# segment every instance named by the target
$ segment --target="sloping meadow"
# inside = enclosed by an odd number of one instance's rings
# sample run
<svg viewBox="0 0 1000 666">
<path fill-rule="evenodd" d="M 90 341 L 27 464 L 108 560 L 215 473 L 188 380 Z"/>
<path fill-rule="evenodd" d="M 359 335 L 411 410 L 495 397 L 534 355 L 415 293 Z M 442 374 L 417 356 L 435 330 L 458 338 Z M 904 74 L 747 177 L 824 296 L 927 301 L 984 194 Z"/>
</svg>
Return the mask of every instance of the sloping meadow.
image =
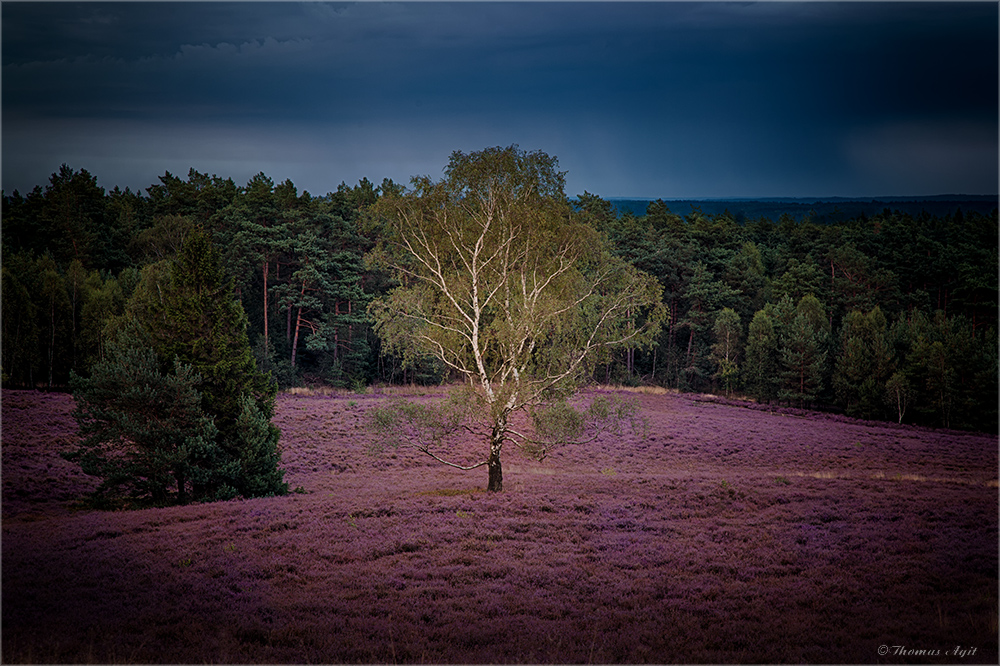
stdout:
<svg viewBox="0 0 1000 666">
<path fill-rule="evenodd" d="M 363 416 L 383 395 L 279 395 L 275 423 L 282 429 L 283 463 L 292 494 L 281 497 L 126 512 L 84 511 L 74 501 L 96 484 L 57 455 L 73 442 L 72 399 L 61 394 L 3 392 L 2 650 L 4 662 L 178 663 L 385 662 L 486 663 L 784 662 L 805 663 L 997 663 L 998 514 L 997 439 L 988 435 L 897 426 L 685 395 L 635 393 L 650 424 L 649 437 L 609 436 L 587 446 L 559 448 L 540 464 L 507 451 L 503 494 L 486 494 L 486 468 L 463 473 L 401 448 L 370 456 Z M 482 451 L 483 442 L 469 441 L 468 456 Z"/>
</svg>

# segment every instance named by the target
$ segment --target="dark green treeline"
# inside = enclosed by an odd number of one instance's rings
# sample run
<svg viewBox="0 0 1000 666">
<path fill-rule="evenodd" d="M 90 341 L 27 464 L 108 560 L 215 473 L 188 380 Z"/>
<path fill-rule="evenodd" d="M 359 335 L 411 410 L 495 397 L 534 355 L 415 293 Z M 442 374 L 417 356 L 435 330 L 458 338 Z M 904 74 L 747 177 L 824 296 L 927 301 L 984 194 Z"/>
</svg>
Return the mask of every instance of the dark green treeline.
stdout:
<svg viewBox="0 0 1000 666">
<path fill-rule="evenodd" d="M 619 254 L 660 280 L 670 312 L 657 343 L 649 349 L 627 351 L 589 370 L 596 382 L 650 383 L 686 391 L 717 392 L 798 406 L 838 410 L 863 418 L 993 431 L 997 429 L 998 214 L 911 215 L 889 210 L 832 225 L 786 217 L 738 222 L 729 214 L 674 213 L 661 201 L 651 202 L 644 215 L 618 214 L 609 202 L 586 192 L 573 202 L 576 212 L 609 236 Z M 285 387 L 309 382 L 356 388 L 378 382 L 436 382 L 446 378 L 430 360 L 405 369 L 402 359 L 383 353 L 366 314 L 369 300 L 394 286 L 386 276 L 366 266 L 363 258 L 373 243 L 364 223 L 365 210 L 396 183 L 386 180 L 378 187 L 366 179 L 319 197 L 298 191 L 291 181 L 276 184 L 262 172 L 244 185 L 191 170 L 185 180 L 167 173 L 143 193 L 100 188 L 91 174 L 63 166 L 43 189 L 3 195 L 2 369 L 4 386 L 65 386 L 72 372 L 86 376 L 142 285 L 155 284 L 192 230 L 202 228 L 212 236 L 245 310 L 257 364 Z"/>
</svg>

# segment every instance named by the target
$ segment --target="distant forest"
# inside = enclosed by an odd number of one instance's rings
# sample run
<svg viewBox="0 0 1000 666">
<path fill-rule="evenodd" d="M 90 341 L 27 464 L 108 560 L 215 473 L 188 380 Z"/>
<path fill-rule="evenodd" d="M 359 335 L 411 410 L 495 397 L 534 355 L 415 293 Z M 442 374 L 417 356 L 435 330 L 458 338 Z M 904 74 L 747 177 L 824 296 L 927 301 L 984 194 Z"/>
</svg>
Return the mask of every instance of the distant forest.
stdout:
<svg viewBox="0 0 1000 666">
<path fill-rule="evenodd" d="M 775 220 L 786 214 L 797 221 L 807 220 L 819 224 L 834 224 L 874 215 L 898 213 L 918 217 L 925 214 L 937 217 L 951 216 L 961 211 L 965 213 L 975 212 L 988 217 L 998 205 L 998 197 L 981 195 L 940 195 L 929 197 L 891 197 L 864 199 L 855 199 L 838 197 L 816 199 L 808 198 L 710 199 L 672 199 L 664 202 L 676 212 L 683 214 L 698 210 L 707 215 L 727 214 L 740 224 L 763 217 Z M 609 198 L 619 214 L 644 215 L 651 199 Z"/>
<path fill-rule="evenodd" d="M 625 351 L 592 364 L 587 371 L 598 383 L 652 384 L 685 391 L 722 393 L 764 402 L 839 411 L 862 418 L 991 431 L 997 431 L 998 224 L 996 198 L 937 199 L 892 202 L 840 200 L 669 201 L 607 200 L 587 192 L 572 199 L 573 211 L 607 236 L 618 254 L 659 279 L 670 315 L 651 348 Z M 167 173 L 143 192 L 101 188 L 92 174 L 65 166 L 28 194 L 2 193 L 2 379 L 4 387 L 66 387 L 73 372 L 84 377 L 103 353 L 104 344 L 157 288 L 189 232 L 200 227 L 211 235 L 246 314 L 257 363 L 283 387 L 321 384 L 358 389 L 377 383 L 436 383 L 449 380 L 441 366 L 426 358 L 405 359 L 383 351 L 366 312 L 369 301 L 394 287 L 389 278 L 364 262 L 374 240 L 365 221 L 368 210 L 383 193 L 403 187 L 387 179 L 377 186 L 366 179 L 318 197 L 260 173 L 244 185 L 191 169 L 185 179 Z"/>
</svg>

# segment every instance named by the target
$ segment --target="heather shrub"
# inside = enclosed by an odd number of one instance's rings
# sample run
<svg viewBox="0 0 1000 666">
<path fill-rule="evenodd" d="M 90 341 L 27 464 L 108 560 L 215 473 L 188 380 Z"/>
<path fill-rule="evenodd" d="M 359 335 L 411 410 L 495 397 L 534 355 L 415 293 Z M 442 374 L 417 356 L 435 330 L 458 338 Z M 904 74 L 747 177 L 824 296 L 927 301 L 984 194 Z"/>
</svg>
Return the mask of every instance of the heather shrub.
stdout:
<svg viewBox="0 0 1000 666">
<path fill-rule="evenodd" d="M 366 455 L 365 415 L 388 396 L 357 396 L 329 393 L 278 395 L 274 423 L 281 429 L 286 480 L 309 491 L 297 496 L 112 513 L 75 510 L 69 502 L 97 483 L 81 483 L 79 470 L 51 457 L 53 442 L 72 442 L 72 400 L 58 393 L 5 390 L 3 397 L 3 663 L 875 663 L 880 645 L 957 645 L 978 651 L 962 663 L 997 663 L 997 450 L 995 438 L 676 394 L 635 394 L 650 425 L 650 438 L 604 436 L 589 444 L 552 448 L 544 466 L 520 459 L 509 467 L 508 494 L 488 493 L 478 474 L 465 479 L 411 450 L 374 460 Z M 454 453 L 475 459 L 477 439 L 456 435 Z M 579 410 L 610 393 L 592 389 L 571 402 Z M 422 402 L 443 398 L 440 390 L 423 392 Z M 530 428 L 527 415 L 513 427 Z"/>
</svg>

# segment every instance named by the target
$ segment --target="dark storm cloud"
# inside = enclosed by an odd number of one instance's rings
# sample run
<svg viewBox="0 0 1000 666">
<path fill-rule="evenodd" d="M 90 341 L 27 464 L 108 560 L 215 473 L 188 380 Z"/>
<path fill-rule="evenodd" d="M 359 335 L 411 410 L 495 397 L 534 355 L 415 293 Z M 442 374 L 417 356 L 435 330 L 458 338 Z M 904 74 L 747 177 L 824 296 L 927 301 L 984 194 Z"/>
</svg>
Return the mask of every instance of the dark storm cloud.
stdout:
<svg viewBox="0 0 1000 666">
<path fill-rule="evenodd" d="M 62 162 L 91 170 L 107 185 L 146 186 L 165 170 L 183 173 L 191 166 L 244 180 L 259 170 L 319 193 L 362 177 L 403 181 L 416 174 L 439 175 L 451 151 L 514 143 L 558 156 L 572 195 L 587 189 L 605 196 L 860 195 L 997 191 L 997 6 L 993 3 L 766 3 L 756 4 L 688 3 L 372 3 L 340 5 L 313 3 L 7 3 L 3 4 L 3 181 L 6 190 L 42 182 Z"/>
</svg>

